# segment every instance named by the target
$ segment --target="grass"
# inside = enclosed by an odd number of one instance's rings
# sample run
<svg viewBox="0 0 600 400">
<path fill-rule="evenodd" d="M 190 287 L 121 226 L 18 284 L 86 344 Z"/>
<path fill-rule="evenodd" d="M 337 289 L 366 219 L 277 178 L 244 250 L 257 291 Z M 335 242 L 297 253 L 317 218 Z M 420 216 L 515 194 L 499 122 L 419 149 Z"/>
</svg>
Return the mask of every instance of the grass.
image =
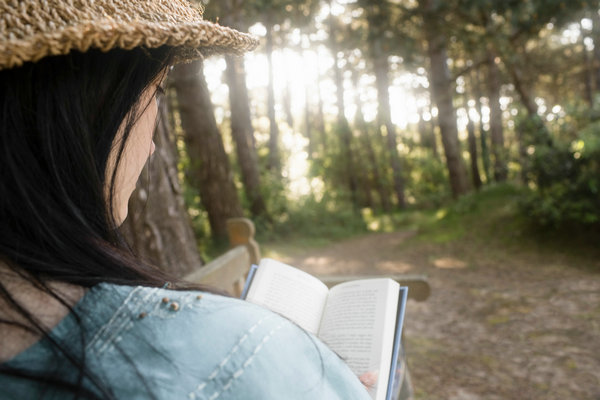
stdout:
<svg viewBox="0 0 600 400">
<path fill-rule="evenodd" d="M 420 227 L 418 237 L 419 241 L 431 242 L 439 244 L 452 242 L 464 238 L 484 242 L 510 239 L 522 234 L 525 222 L 518 210 L 519 191 L 509 185 L 502 185 L 488 187 L 479 192 L 469 194 L 462 197 L 448 206 L 435 211 L 434 217 Z"/>
<path fill-rule="evenodd" d="M 272 229 L 258 228 L 258 241 L 269 256 L 292 255 L 324 247 L 338 241 L 372 232 L 390 232 L 404 230 L 415 230 L 416 234 L 405 246 L 425 245 L 448 246 L 480 246 L 486 249 L 488 257 L 501 259 L 509 252 L 533 251 L 540 253 L 556 252 L 569 257 L 582 260 L 581 264 L 587 264 L 597 269 L 598 265 L 589 261 L 600 258 L 600 250 L 597 245 L 600 241 L 600 233 L 596 232 L 542 230 L 530 221 L 521 211 L 520 203 L 526 194 L 525 189 L 511 184 L 488 185 L 479 191 L 468 194 L 437 209 L 419 209 L 415 208 L 389 214 L 375 214 L 369 209 L 362 210 L 360 216 L 349 210 L 338 212 L 324 205 L 312 204 L 301 206 L 289 212 L 283 223 Z"/>
<path fill-rule="evenodd" d="M 520 205 L 526 190 L 510 184 L 489 185 L 480 191 L 468 194 L 438 209 L 422 211 L 416 210 L 398 214 L 390 218 L 394 221 L 394 229 L 412 229 L 418 231 L 413 241 L 419 243 L 448 244 L 458 242 L 465 242 L 472 246 L 485 246 L 496 245 L 505 249 L 515 251 L 525 248 L 546 252 L 556 248 L 572 257 L 584 256 L 588 261 L 591 255 L 600 256 L 597 245 L 600 241 L 600 232 L 593 232 L 574 229 L 564 230 L 540 229 L 522 212 Z"/>
<path fill-rule="evenodd" d="M 322 247 L 339 240 L 367 233 L 368 231 L 366 223 L 359 213 L 354 211 L 346 203 L 339 203 L 334 199 L 329 199 L 319 202 L 309 198 L 299 203 L 291 205 L 286 209 L 280 212 L 273 223 L 257 223 L 257 240 L 261 243 L 271 243 L 285 246 L 292 243 L 299 247 Z"/>
</svg>

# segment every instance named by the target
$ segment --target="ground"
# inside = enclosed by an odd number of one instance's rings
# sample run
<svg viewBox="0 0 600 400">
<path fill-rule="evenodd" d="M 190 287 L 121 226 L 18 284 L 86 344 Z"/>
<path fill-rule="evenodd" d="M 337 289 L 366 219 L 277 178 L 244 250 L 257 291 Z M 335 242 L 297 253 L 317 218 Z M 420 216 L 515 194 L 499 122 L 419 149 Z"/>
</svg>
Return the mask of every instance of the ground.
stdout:
<svg viewBox="0 0 600 400">
<path fill-rule="evenodd" d="M 398 232 L 368 234 L 316 249 L 280 246 L 270 253 L 282 260 L 314 274 L 375 274 L 406 273 L 427 275 L 432 289 L 431 296 L 424 302 L 409 300 L 405 324 L 405 343 L 416 399 L 437 400 L 555 399 L 600 400 L 600 260 L 563 252 L 559 249 L 540 247 L 505 246 L 466 236 L 461 240 L 423 240 L 415 230 L 406 229 Z"/>
</svg>

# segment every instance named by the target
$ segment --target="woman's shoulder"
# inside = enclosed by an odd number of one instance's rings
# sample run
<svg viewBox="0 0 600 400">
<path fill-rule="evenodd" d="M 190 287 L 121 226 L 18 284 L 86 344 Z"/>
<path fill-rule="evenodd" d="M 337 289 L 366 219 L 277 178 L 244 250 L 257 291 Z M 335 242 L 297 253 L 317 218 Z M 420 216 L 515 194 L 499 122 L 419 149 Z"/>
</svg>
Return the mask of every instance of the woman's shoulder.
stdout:
<svg viewBox="0 0 600 400">
<path fill-rule="evenodd" d="M 144 332 L 143 336 L 172 347 L 176 346 L 180 343 L 185 347 L 210 340 L 213 345 L 238 338 L 241 333 L 250 333 L 259 332 L 261 327 L 271 327 L 280 317 L 263 308 L 238 299 L 201 291 L 184 291 L 138 286 L 122 286 L 110 284 L 100 284 L 87 295 L 88 299 L 81 309 L 86 314 L 95 314 L 100 317 L 95 322 L 100 325 L 87 348 L 102 350 L 106 348 L 108 343 L 118 337 L 120 342 L 131 330 Z M 98 309 L 93 311 L 89 307 Z M 190 335 L 183 335 L 184 331 Z"/>
<path fill-rule="evenodd" d="M 111 367 L 116 359 L 126 358 L 132 360 L 136 370 L 150 382 L 157 382 L 153 392 L 172 399 L 174 392 L 191 399 L 198 398 L 248 399 L 259 398 L 327 398 L 362 399 L 367 393 L 345 364 L 317 339 L 286 319 L 263 308 L 240 300 L 198 291 L 176 291 L 158 288 L 132 287 L 101 284 L 90 293 L 90 297 L 104 298 L 113 303 L 111 317 L 105 316 L 103 322 L 87 345 L 92 360 L 113 379 L 120 379 L 124 372 Z M 124 385 L 122 395 L 135 396 L 136 388 L 133 384 L 129 393 Z"/>
<path fill-rule="evenodd" d="M 53 339 L 84 354 L 87 370 L 92 372 L 96 381 L 107 382 L 114 397 L 133 399 L 155 398 L 160 399 L 184 398 L 193 399 L 312 399 L 316 398 L 339 399 L 369 399 L 367 392 L 342 360 L 317 339 L 288 320 L 261 307 L 240 300 L 204 292 L 100 284 L 91 289 L 77 305 L 73 314 L 60 323 L 52 332 Z M 60 363 L 48 344 L 40 343 L 15 359 L 13 367 L 33 367 L 36 371 L 54 370 L 67 379 L 78 377 L 69 362 Z M 35 394 L 38 388 L 7 380 L 0 390 L 0 398 L 3 393 L 25 393 Z"/>
</svg>

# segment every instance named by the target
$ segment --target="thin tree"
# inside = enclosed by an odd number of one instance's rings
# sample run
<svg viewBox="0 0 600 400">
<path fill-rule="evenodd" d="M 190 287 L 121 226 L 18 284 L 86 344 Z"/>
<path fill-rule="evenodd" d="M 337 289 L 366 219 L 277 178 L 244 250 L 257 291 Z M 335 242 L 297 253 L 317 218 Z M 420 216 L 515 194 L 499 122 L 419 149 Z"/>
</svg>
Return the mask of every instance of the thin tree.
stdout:
<svg viewBox="0 0 600 400">
<path fill-rule="evenodd" d="M 261 191 L 259 166 L 255 147 L 254 132 L 251 119 L 248 94 L 246 84 L 246 76 L 243 58 L 234 56 L 226 56 L 226 79 L 229 89 L 229 99 L 231 111 L 231 131 L 233 140 L 235 144 L 237 157 L 240 168 L 242 180 L 252 216 L 257 217 L 268 217 L 266 206 Z"/>
<path fill-rule="evenodd" d="M 434 158 L 439 160 L 439 154 L 437 146 L 437 142 L 435 134 L 435 124 L 432 122 L 433 116 L 431 121 L 427 122 L 425 118 L 425 107 L 420 107 L 418 111 L 419 115 L 418 129 L 420 140 L 422 146 L 431 150 L 431 154 Z"/>
<path fill-rule="evenodd" d="M 363 106 L 360 96 L 360 91 L 358 85 L 358 74 L 354 69 L 352 74 L 356 108 L 357 110 L 355 116 L 355 125 L 359 131 L 363 148 L 366 153 L 368 162 L 365 170 L 370 172 L 373 178 L 374 186 L 379 196 L 381 209 L 385 212 L 391 211 L 390 193 L 383 181 L 379 166 L 379 161 L 376 155 L 370 135 L 369 128 L 365 122 L 364 115 L 362 110 Z"/>
<path fill-rule="evenodd" d="M 483 122 L 483 106 L 481 100 L 482 96 L 481 91 L 481 80 L 479 79 L 480 71 L 476 71 L 472 74 L 473 84 L 473 91 L 475 99 L 475 107 L 479 117 L 479 130 L 481 150 L 481 155 L 484 175 L 487 183 L 491 182 L 490 162 L 487 131 L 484 123 Z"/>
<path fill-rule="evenodd" d="M 351 201 L 356 211 L 358 209 L 357 184 L 357 180 L 355 168 L 355 157 L 353 153 L 351 144 L 352 134 L 350 127 L 345 115 L 345 106 L 343 80 L 342 72 L 338 64 L 338 46 L 336 37 L 337 33 L 336 21 L 331 12 L 328 18 L 329 36 L 329 45 L 334 59 L 333 62 L 334 82 L 336 86 L 337 109 L 337 128 L 340 140 L 342 152 L 344 157 L 346 178 L 351 198 Z"/>
<path fill-rule="evenodd" d="M 451 192 L 455 198 L 468 192 L 469 186 L 466 171 L 462 157 L 458 135 L 456 113 L 453 103 L 454 90 L 447 63 L 446 37 L 439 23 L 445 19 L 439 13 L 439 2 L 435 0 L 419 0 L 424 23 L 427 46 L 427 53 L 430 61 L 429 74 L 431 96 L 438 109 L 438 118 L 450 181 Z"/>
<path fill-rule="evenodd" d="M 386 132 L 387 148 L 390 156 L 393 178 L 393 185 L 398 207 L 403 210 L 406 206 L 404 190 L 404 181 L 401 162 L 397 146 L 397 141 L 396 128 L 392 122 L 391 115 L 389 93 L 389 66 L 387 54 L 384 53 L 380 35 L 372 36 L 371 45 L 378 99 L 378 111 L 377 118 L 380 129 L 384 128 Z"/>
<path fill-rule="evenodd" d="M 496 57 L 493 50 L 488 50 L 487 77 L 487 90 L 490 113 L 490 121 L 491 151 L 493 158 L 493 164 L 494 178 L 496 182 L 502 182 L 506 181 L 507 177 L 506 151 L 504 143 L 503 123 L 502 118 L 502 112 L 500 104 L 500 90 L 501 86 L 499 72 L 496 62 Z"/>
<path fill-rule="evenodd" d="M 279 151 L 279 128 L 277 124 L 275 109 L 274 75 L 273 56 L 274 47 L 273 40 L 273 18 L 270 11 L 266 13 L 264 22 L 266 30 L 265 43 L 265 51 L 267 56 L 268 66 L 267 108 L 269 123 L 269 151 L 267 168 L 278 175 L 281 174 L 281 161 Z"/>
<path fill-rule="evenodd" d="M 481 178 L 478 165 L 478 161 L 477 140 L 475 134 L 475 125 L 469 113 L 468 106 L 468 101 L 465 103 L 468 121 L 467 123 L 468 143 L 468 147 L 470 156 L 471 174 L 473 185 L 478 191 L 481 188 L 482 184 Z"/>
</svg>

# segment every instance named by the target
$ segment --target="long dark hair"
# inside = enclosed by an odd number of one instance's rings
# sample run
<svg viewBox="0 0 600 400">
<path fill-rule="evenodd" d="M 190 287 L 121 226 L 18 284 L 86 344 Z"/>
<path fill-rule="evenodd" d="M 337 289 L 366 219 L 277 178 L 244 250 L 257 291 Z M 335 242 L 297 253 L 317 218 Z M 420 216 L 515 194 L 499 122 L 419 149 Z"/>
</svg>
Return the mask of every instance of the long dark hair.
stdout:
<svg viewBox="0 0 600 400">
<path fill-rule="evenodd" d="M 0 261 L 19 274 L 65 303 L 48 288 L 47 281 L 54 280 L 89 287 L 101 282 L 155 286 L 161 286 L 173 278 L 135 258 L 119 233 L 112 207 L 114 173 L 107 177 L 107 163 L 118 131 L 124 122 L 123 140 L 118 143 L 118 161 L 132 127 L 147 104 L 140 104 L 140 96 L 160 74 L 165 72 L 172 60 L 172 48 L 162 47 L 157 49 L 136 48 L 128 51 L 117 49 L 104 53 L 93 49 L 85 53 L 73 52 L 65 56 L 48 57 L 36 63 L 28 63 L 18 68 L 0 71 L 0 206 Z M 84 397 L 95 397 L 94 393 L 76 383 L 62 382 L 54 377 L 38 377 L 0 365 L 0 373 L 49 381 Z M 18 305 L 0 280 L 0 296 L 31 324 L 29 328 L 47 336 L 47 332 L 28 311 Z M 80 370 L 79 383 L 84 377 L 93 382 L 82 358 L 57 344 L 57 348 Z M 103 397 L 110 397 L 110 390 L 97 387 Z M 111 189 L 110 201 L 105 198 L 107 184 Z"/>
</svg>

